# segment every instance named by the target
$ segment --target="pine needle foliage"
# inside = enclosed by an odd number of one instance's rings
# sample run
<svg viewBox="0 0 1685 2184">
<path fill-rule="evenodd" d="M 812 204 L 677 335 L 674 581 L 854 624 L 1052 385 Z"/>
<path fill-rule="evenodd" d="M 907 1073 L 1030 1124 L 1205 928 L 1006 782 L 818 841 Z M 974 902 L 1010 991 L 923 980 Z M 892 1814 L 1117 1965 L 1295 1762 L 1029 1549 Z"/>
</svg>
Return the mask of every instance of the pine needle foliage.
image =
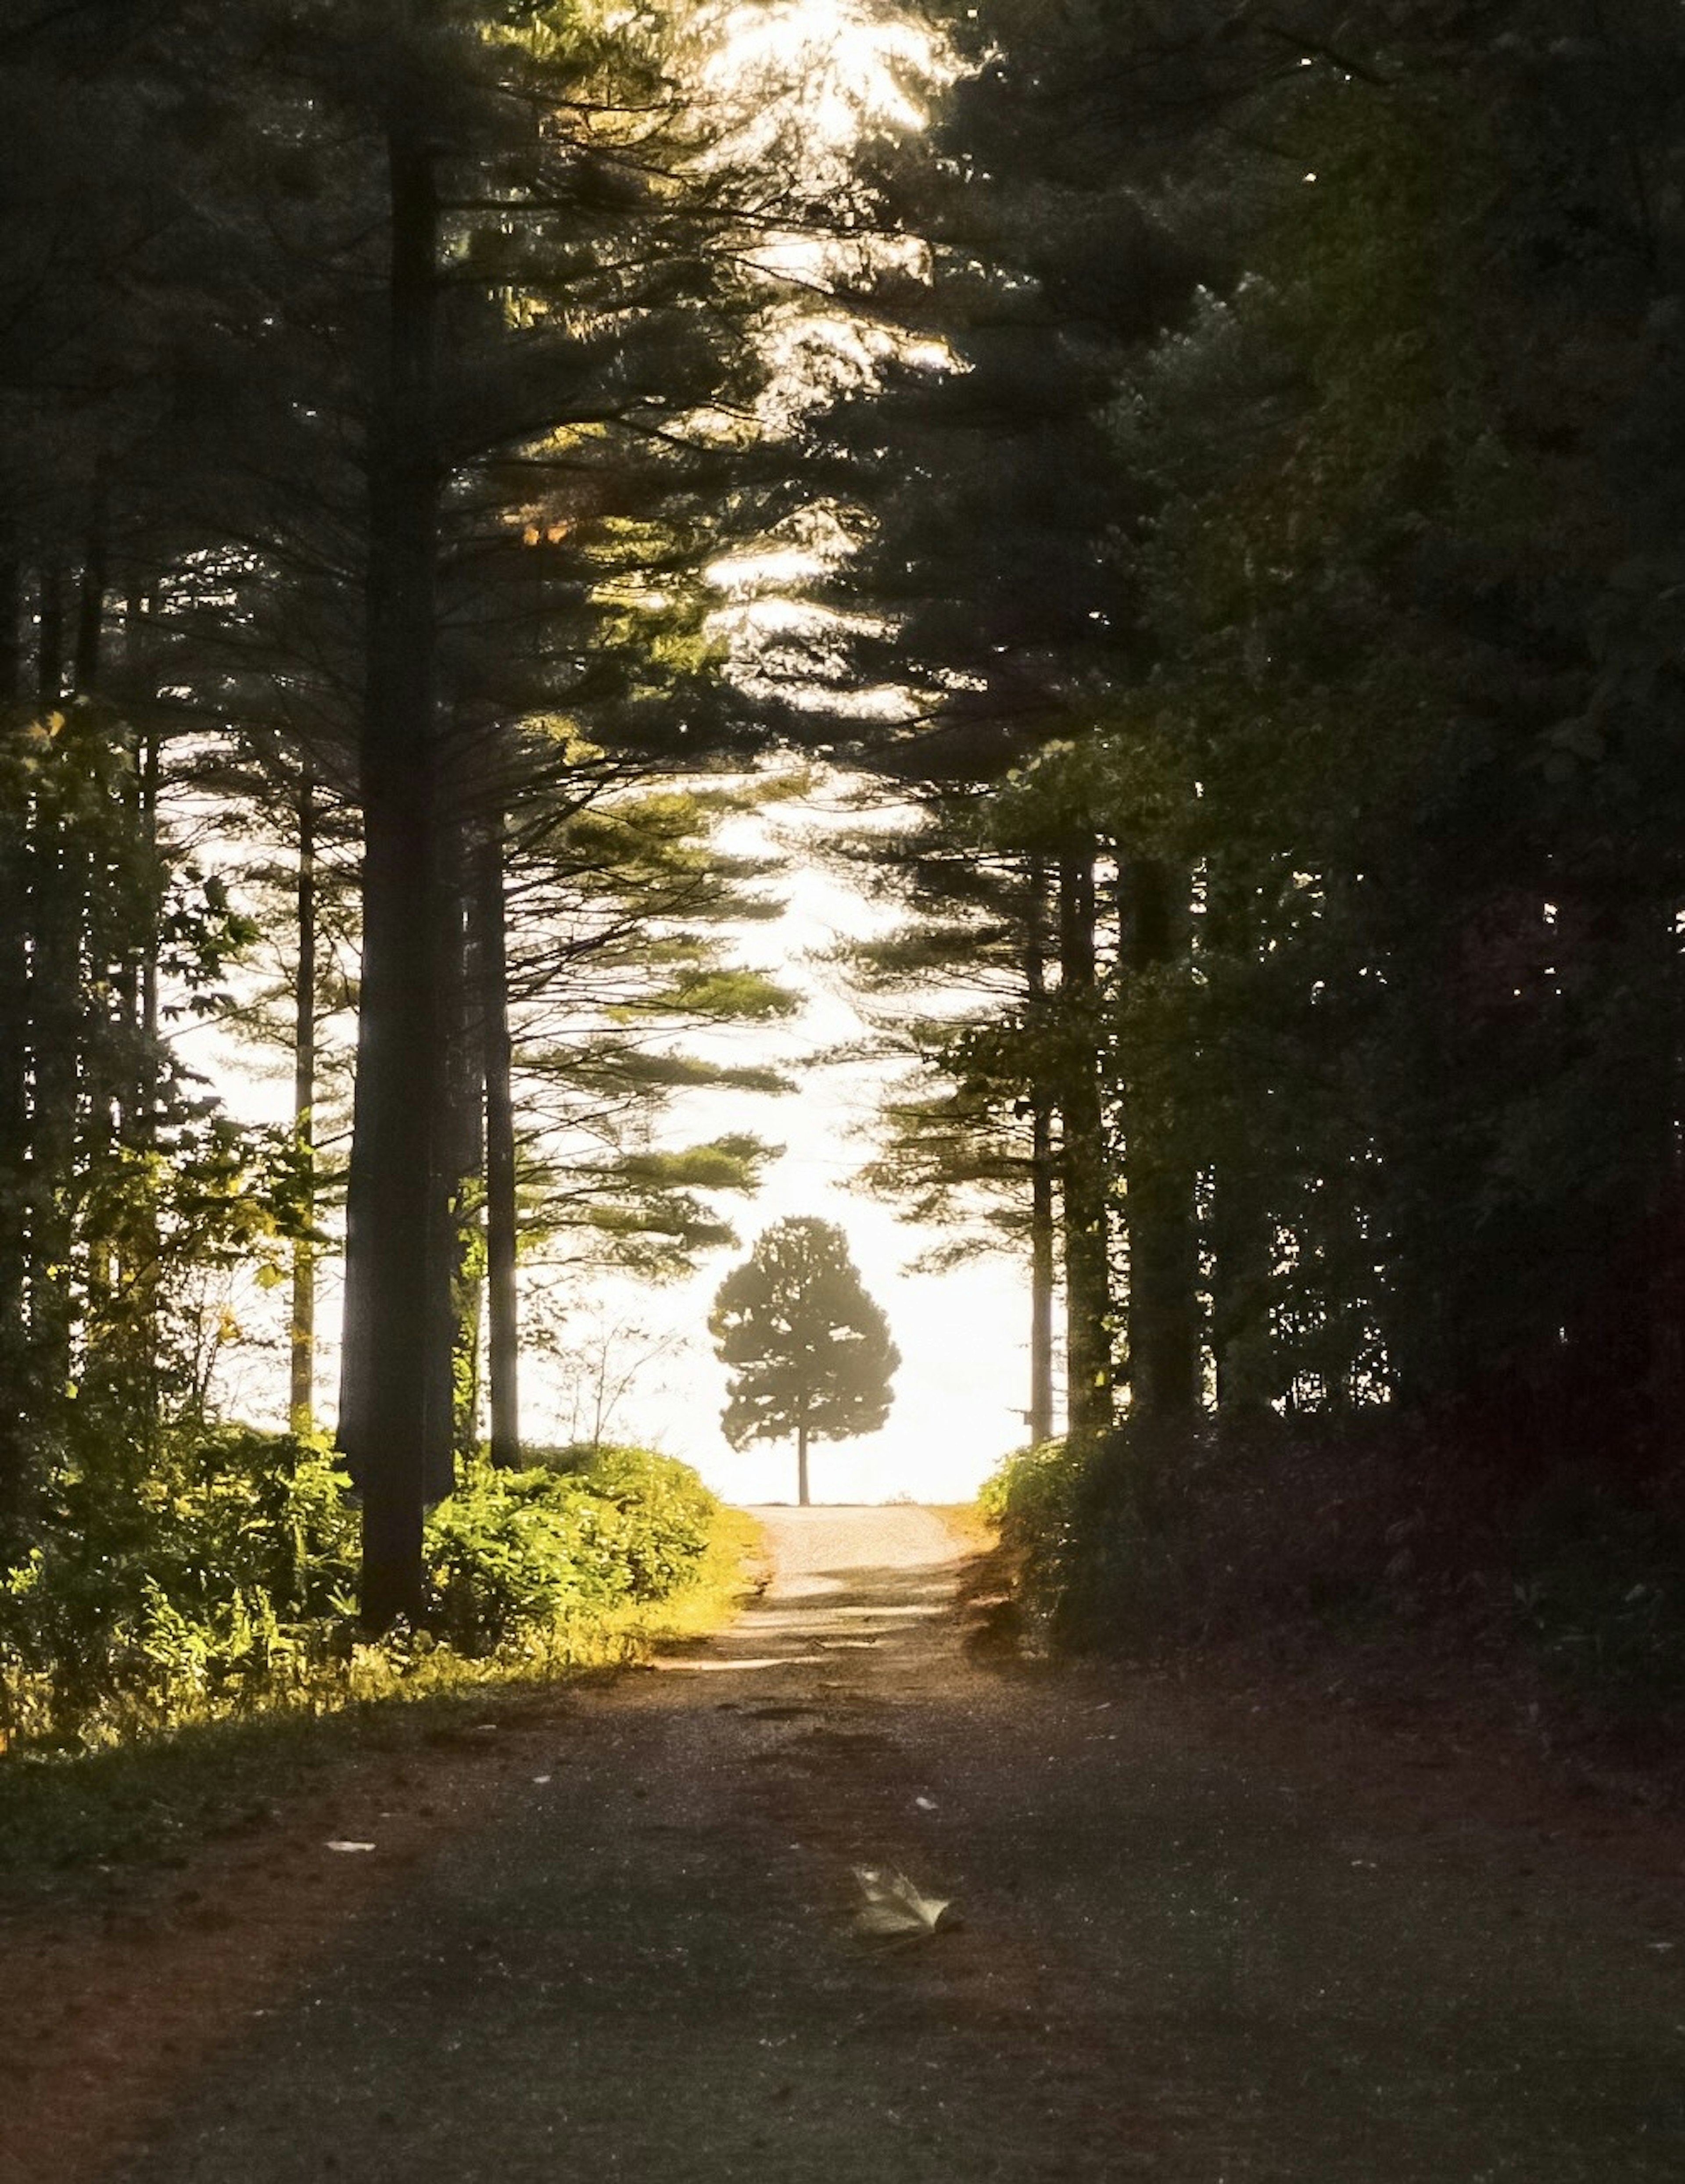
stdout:
<svg viewBox="0 0 1685 2184">
<path fill-rule="evenodd" d="M 709 1324 L 719 1356 L 734 1373 L 722 1429 L 733 1447 L 793 1436 L 797 1443 L 799 1500 L 807 1503 L 806 1453 L 810 1441 L 845 1440 L 874 1431 L 886 1421 L 892 1402 L 891 1381 L 901 1360 L 884 1314 L 866 1291 L 840 1227 L 813 1217 L 791 1217 L 763 1233 L 746 1262 L 728 1274 L 717 1295 Z"/>
</svg>

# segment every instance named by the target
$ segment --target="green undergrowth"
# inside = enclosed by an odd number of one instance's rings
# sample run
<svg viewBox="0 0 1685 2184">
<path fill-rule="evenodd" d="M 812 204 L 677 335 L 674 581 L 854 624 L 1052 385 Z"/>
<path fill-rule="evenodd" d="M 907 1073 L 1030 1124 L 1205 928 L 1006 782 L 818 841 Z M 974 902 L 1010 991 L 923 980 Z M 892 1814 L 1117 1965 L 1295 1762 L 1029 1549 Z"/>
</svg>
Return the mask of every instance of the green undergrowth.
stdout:
<svg viewBox="0 0 1685 2184">
<path fill-rule="evenodd" d="M 1636 1756 L 1685 1723 L 1685 1519 L 1665 1490 L 1558 1469 L 1537 1480 L 1496 1476 L 1381 1421 L 1371 1430 L 1308 1435 L 1282 1420 L 1237 1431 L 1205 1423 L 1169 1434 L 1124 1425 L 1085 1454 L 1059 1440 L 1013 1455 L 983 1488 L 979 1507 L 998 1528 L 1022 1627 L 1032 1642 L 1058 1652 L 1101 1651 L 1143 1657 L 1239 1645 L 1288 1658 L 1370 1658 L 1400 1673 L 1412 1658 L 1443 1672 L 1482 1666 L 1544 1708 L 1626 1741 Z"/>
<path fill-rule="evenodd" d="M 488 1725 L 518 1727 L 554 1707 L 559 1681 L 582 1682 L 646 1657 L 654 1647 L 699 1637 L 728 1620 L 745 1593 L 761 1529 L 745 1513 L 715 1506 L 703 1549 L 682 1581 L 661 1598 L 627 1604 L 592 1624 L 577 1624 L 544 1645 L 511 1648 L 474 1660 L 438 1646 L 409 1658 L 364 1647 L 343 1678 L 285 1704 L 149 1732 L 80 1752 L 15 1749 L 0 1764 L 0 1896 L 16 1903 L 120 1886 L 126 1872 L 185 1862 L 195 1844 L 260 1831 L 280 1813 L 364 1759 L 414 1758 L 421 1767 L 437 1749 L 476 1738 Z"/>
<path fill-rule="evenodd" d="M 522 1702 L 562 1680 L 636 1661 L 654 1644 L 695 1636 L 728 1618 L 759 1536 L 752 1518 L 723 1507 L 689 1468 L 653 1452 L 620 1447 L 543 1450 L 519 1473 L 474 1467 L 428 1519 L 425 1546 L 427 1613 L 423 1627 L 365 1642 L 354 1621 L 357 1513 L 326 1451 L 315 1444 L 243 1432 L 223 1434 L 146 1478 L 134 1496 L 80 1504 L 72 1481 L 30 1556 L 0 1580 L 0 1860 L 29 1871 L 167 1848 L 174 1834 L 239 1825 L 241 1813 L 338 1754 L 427 1738 L 467 1714 Z"/>
</svg>

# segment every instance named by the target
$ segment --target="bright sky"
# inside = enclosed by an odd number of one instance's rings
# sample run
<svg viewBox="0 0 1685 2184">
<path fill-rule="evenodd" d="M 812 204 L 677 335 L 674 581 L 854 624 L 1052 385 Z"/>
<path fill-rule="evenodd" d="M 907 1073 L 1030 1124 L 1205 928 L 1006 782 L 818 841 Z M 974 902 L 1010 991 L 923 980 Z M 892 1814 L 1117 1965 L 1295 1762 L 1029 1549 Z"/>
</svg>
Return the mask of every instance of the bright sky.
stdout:
<svg viewBox="0 0 1685 2184">
<path fill-rule="evenodd" d="M 814 1058 L 862 1030 L 835 967 L 813 960 L 839 940 L 882 927 L 884 914 L 799 846 L 829 822 L 823 811 L 780 809 L 763 818 L 734 820 L 725 839 L 734 850 L 763 851 L 771 828 L 798 838 L 777 887 L 787 906 L 777 924 L 746 929 L 740 953 L 808 994 L 798 1021 L 736 1035 L 735 1055 L 772 1062 L 798 1079 L 801 1090 L 781 1098 L 712 1094 L 687 1100 L 665 1137 L 672 1143 L 729 1129 L 750 1129 L 786 1148 L 755 1201 L 721 1201 L 745 1247 L 714 1256 L 693 1280 L 669 1288 L 607 1282 L 577 1317 L 583 1349 L 591 1347 L 594 1330 L 624 1319 L 680 1346 L 649 1362 L 609 1421 L 612 1436 L 652 1441 L 691 1462 L 729 1499 L 755 1502 L 794 1498 L 794 1453 L 782 1446 L 731 1451 L 717 1429 L 726 1384 L 705 1329 L 718 1282 L 763 1228 L 789 1214 L 815 1214 L 841 1224 L 868 1290 L 885 1312 L 903 1357 L 892 1418 L 880 1433 L 853 1442 L 823 1445 L 812 1456 L 812 1490 L 817 1500 L 967 1499 L 1003 1455 L 1023 1441 L 1028 1391 L 1028 1272 L 1012 1256 L 990 1252 L 940 1276 L 909 1272 L 908 1264 L 940 1239 L 855 1189 L 852 1178 L 873 1149 L 866 1134 L 881 1079 L 872 1065 L 817 1067 Z M 563 1393 L 540 1371 L 527 1406 L 533 1437 L 566 1433 L 572 1414 Z M 626 1338 L 615 1347 L 628 1368 L 647 1345 Z"/>
<path fill-rule="evenodd" d="M 942 1238 L 854 1188 L 853 1177 L 874 1149 L 868 1131 L 882 1078 L 873 1064 L 823 1065 L 817 1058 L 862 1032 L 840 971 L 818 958 L 840 939 L 881 929 L 886 916 L 814 854 L 832 815 L 819 803 L 730 820 L 723 839 L 734 852 L 787 860 L 768 889 L 786 901 L 781 918 L 743 928 L 737 954 L 808 996 L 799 1018 L 682 1043 L 718 1059 L 771 1063 L 797 1081 L 800 1090 L 780 1097 L 717 1091 L 683 1096 L 659 1134 L 672 1146 L 747 1130 L 784 1149 L 755 1201 L 723 1195 L 717 1202 L 743 1244 L 711 1256 L 693 1279 L 667 1286 L 598 1275 L 578 1296 L 532 1268 L 523 1271 L 523 1318 L 538 1340 L 522 1355 L 522 1435 L 532 1441 L 567 1440 L 593 1430 L 598 1368 L 613 1402 L 602 1423 L 605 1436 L 654 1445 L 694 1464 L 718 1491 L 739 1502 L 794 1499 L 794 1451 L 778 1446 L 731 1451 L 718 1429 L 726 1385 L 705 1326 L 715 1290 L 764 1228 L 789 1214 L 815 1214 L 843 1226 L 868 1290 L 885 1312 L 903 1357 L 891 1418 L 879 1434 L 853 1442 L 819 1445 L 811 1457 L 812 1493 L 819 1501 L 965 1500 L 1004 1455 L 1023 1441 L 1028 1391 L 1028 1271 L 1015 1256 L 990 1251 L 944 1275 L 912 1273 L 909 1265 Z M 232 1301 L 249 1339 L 226 1350 L 218 1374 L 220 1399 L 237 1415 L 271 1425 L 284 1420 L 287 1368 L 282 1336 L 286 1293 L 241 1282 Z M 237 1114 L 281 1121 L 290 1112 L 290 1061 L 279 1053 L 263 1057 L 203 1027 L 180 1040 L 187 1059 L 209 1078 Z M 340 1274 L 337 1260 L 321 1268 L 319 1401 L 331 1422 L 337 1379 Z"/>
<path fill-rule="evenodd" d="M 744 954 L 809 994 L 799 1022 L 753 1034 L 753 1052 L 800 1078 L 801 1092 L 781 1100 L 699 1099 L 683 1108 L 684 1136 L 749 1128 L 786 1148 L 753 1206 L 726 1207 L 747 1243 L 787 1214 L 817 1214 L 842 1225 L 868 1290 L 885 1310 L 904 1357 L 892 1418 L 879 1435 L 813 1452 L 812 1490 L 818 1500 L 963 1499 L 1024 1435 L 1028 1374 L 1026 1272 L 1008 1258 L 988 1254 L 941 1276 L 912 1273 L 909 1264 L 939 1240 L 858 1192 L 851 1179 L 873 1149 L 863 1132 L 873 1112 L 879 1077 L 871 1067 L 817 1067 L 816 1057 L 861 1032 L 837 972 L 815 959 L 843 937 L 868 932 L 881 914 L 797 846 L 781 884 L 787 908 L 778 925 L 746 933 Z M 864 129 L 917 130 L 951 70 L 929 30 L 868 0 L 729 0 L 717 14 L 711 86 L 745 109 L 733 152 L 756 157 L 781 147 L 798 163 L 804 187 L 817 196 L 849 188 L 853 142 Z M 794 1456 L 781 1446 L 730 1451 L 717 1430 L 726 1383 L 706 1333 L 706 1316 L 718 1280 L 741 1254 L 725 1252 L 678 1289 L 600 1298 L 600 1324 L 625 1317 L 675 1345 L 639 1372 L 611 1420 L 614 1433 L 653 1440 L 689 1460 L 733 1500 L 767 1501 L 793 1494 Z M 829 254 L 846 246 L 806 235 L 770 239 L 762 254 L 768 271 L 795 282 L 799 294 L 772 315 L 763 342 L 772 374 L 763 421 L 771 428 L 841 387 L 869 380 L 879 352 L 864 328 L 798 295 L 826 286 Z M 782 593 L 843 543 L 803 534 L 716 569 L 740 672 L 752 688 L 752 655 L 792 627 L 811 642 L 812 617 Z M 859 693 L 852 710 L 896 712 L 894 693 Z M 767 821 L 742 821 L 734 847 L 764 847 Z M 783 834 L 825 823 L 817 810 L 802 820 L 787 811 L 775 816 Z"/>
</svg>

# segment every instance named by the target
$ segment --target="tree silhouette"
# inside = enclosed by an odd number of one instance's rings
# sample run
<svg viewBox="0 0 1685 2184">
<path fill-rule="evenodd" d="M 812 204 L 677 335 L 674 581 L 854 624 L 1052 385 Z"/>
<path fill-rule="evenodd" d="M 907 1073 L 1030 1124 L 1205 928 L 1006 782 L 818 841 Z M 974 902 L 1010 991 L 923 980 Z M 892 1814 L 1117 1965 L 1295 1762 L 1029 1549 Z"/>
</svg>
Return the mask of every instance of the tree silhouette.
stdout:
<svg viewBox="0 0 1685 2184">
<path fill-rule="evenodd" d="M 734 1370 L 722 1429 L 732 1447 L 794 1435 L 797 1449 L 799 1503 L 809 1505 L 807 1448 L 813 1440 L 845 1440 L 873 1431 L 886 1420 L 892 1403 L 891 1379 L 901 1360 L 884 1314 L 866 1292 L 840 1227 L 810 1216 L 784 1219 L 762 1235 L 747 1261 L 728 1274 L 717 1295 L 708 1324 L 721 1360 Z"/>
</svg>

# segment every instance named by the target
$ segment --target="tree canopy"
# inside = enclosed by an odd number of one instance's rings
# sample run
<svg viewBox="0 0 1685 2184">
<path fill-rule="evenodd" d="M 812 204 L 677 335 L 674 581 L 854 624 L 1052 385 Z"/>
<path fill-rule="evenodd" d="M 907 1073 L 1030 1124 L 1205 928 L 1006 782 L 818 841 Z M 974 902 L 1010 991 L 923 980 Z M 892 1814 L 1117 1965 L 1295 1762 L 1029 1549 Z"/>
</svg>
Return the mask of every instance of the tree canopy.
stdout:
<svg viewBox="0 0 1685 2184">
<path fill-rule="evenodd" d="M 799 1503 L 809 1503 L 809 1443 L 851 1439 L 878 1430 L 890 1414 L 893 1377 L 901 1361 L 884 1313 L 866 1292 L 841 1227 L 812 1217 L 791 1217 L 764 1232 L 750 1255 L 720 1285 L 708 1323 L 719 1357 L 733 1373 L 722 1424 L 728 1443 L 739 1448 L 755 1440 L 793 1439 L 796 1446 Z"/>
</svg>

